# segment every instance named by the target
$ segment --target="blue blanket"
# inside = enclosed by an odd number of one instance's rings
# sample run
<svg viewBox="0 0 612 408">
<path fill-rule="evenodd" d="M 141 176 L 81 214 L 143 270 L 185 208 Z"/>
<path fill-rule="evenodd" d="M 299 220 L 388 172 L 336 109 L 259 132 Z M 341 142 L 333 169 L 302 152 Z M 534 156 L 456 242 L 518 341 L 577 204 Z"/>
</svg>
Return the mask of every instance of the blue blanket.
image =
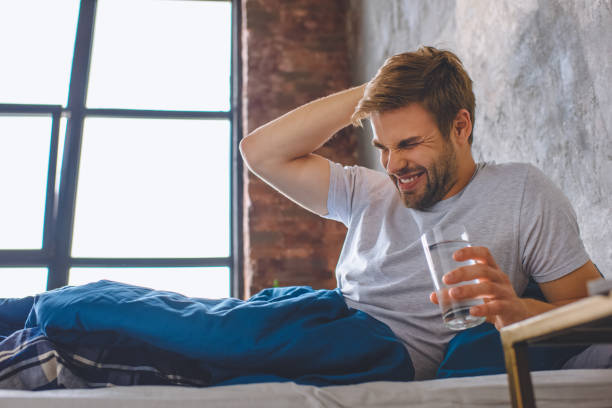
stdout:
<svg viewBox="0 0 612 408">
<path fill-rule="evenodd" d="M 414 369 L 405 348 L 386 325 L 360 311 L 348 308 L 339 290 L 316 290 L 306 287 L 273 288 L 264 290 L 246 301 L 231 298 L 219 300 L 189 298 L 175 293 L 158 291 L 109 281 L 101 281 L 81 286 L 60 288 L 30 298 L 0 301 L 0 320 L 5 323 L 0 330 L 0 388 L 42 389 L 68 387 L 145 384 L 183 384 L 200 386 L 269 381 L 293 381 L 304 384 L 320 385 L 347 384 L 380 380 L 404 381 L 413 379 Z"/>
</svg>

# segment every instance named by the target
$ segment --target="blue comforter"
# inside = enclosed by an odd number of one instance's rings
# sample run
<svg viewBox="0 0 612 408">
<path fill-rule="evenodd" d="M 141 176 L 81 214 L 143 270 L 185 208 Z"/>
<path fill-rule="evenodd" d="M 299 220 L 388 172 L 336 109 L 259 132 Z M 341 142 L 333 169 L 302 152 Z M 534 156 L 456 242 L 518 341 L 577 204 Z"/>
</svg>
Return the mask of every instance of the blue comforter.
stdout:
<svg viewBox="0 0 612 408">
<path fill-rule="evenodd" d="M 271 381 L 294 381 L 298 383 L 318 385 L 346 384 L 380 380 L 404 381 L 413 379 L 414 369 L 405 348 L 387 326 L 362 312 L 348 307 L 338 290 L 316 290 L 306 287 L 273 288 L 264 290 L 246 301 L 231 298 L 220 300 L 189 298 L 175 293 L 158 291 L 109 281 L 49 291 L 32 298 L 0 300 L 0 388 L 38 389 L 139 384 L 181 384 L 201 386 L 236 383 Z"/>
</svg>

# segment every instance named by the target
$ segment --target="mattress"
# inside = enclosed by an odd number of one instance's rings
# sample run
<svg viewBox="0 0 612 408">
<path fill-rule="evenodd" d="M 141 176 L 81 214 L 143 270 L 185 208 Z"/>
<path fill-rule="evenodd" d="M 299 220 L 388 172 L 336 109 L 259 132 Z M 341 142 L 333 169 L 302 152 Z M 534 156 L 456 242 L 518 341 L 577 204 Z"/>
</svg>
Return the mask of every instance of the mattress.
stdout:
<svg viewBox="0 0 612 408">
<path fill-rule="evenodd" d="M 264 407 L 268 408 L 305 407 L 399 407 L 439 408 L 452 407 L 510 407 L 510 399 L 506 374 L 484 376 L 442 379 L 412 382 L 373 382 L 351 385 L 320 387 L 300 385 L 291 382 L 248 384 L 202 388 L 171 386 L 112 386 L 106 388 L 34 391 L 0 390 L 0 408 L 89 408 L 224 407 Z M 538 408 L 562 408 L 566 407 L 595 408 L 612 407 L 612 370 L 591 369 L 579 370 L 540 371 L 532 374 Z"/>
</svg>

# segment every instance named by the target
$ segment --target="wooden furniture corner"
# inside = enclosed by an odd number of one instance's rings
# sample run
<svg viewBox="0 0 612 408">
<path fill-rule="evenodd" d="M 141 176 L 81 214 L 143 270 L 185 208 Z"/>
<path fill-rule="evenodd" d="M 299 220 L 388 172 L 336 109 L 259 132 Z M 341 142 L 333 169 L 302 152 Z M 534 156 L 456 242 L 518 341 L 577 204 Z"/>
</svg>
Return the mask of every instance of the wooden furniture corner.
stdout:
<svg viewBox="0 0 612 408">
<path fill-rule="evenodd" d="M 532 345 L 558 345 L 608 343 L 612 343 L 612 291 L 605 295 L 595 295 L 502 328 L 500 332 L 504 353 L 510 393 L 513 408 L 532 408 L 536 406 L 534 392 L 529 367 L 527 348 Z"/>
</svg>

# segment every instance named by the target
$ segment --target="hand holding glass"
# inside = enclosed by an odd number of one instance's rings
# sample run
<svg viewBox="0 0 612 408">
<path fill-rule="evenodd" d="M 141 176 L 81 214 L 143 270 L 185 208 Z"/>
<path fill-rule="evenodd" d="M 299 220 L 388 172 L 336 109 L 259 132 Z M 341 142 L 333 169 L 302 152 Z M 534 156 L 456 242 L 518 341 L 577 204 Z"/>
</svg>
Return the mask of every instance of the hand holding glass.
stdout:
<svg viewBox="0 0 612 408">
<path fill-rule="evenodd" d="M 484 303 L 483 299 L 456 300 L 450 296 L 449 291 L 452 287 L 477 283 L 477 280 L 465 281 L 456 284 L 448 285 L 443 282 L 443 276 L 458 267 L 475 264 L 473 260 L 458 262 L 454 260 L 453 253 L 462 248 L 471 246 L 465 226 L 457 224 L 448 224 L 441 227 L 435 227 L 421 236 L 421 240 L 437 296 L 438 302 L 441 309 L 444 323 L 447 327 L 453 330 L 461 330 L 476 326 L 484 322 L 486 317 L 472 316 L 469 312 L 470 307 Z"/>
</svg>

